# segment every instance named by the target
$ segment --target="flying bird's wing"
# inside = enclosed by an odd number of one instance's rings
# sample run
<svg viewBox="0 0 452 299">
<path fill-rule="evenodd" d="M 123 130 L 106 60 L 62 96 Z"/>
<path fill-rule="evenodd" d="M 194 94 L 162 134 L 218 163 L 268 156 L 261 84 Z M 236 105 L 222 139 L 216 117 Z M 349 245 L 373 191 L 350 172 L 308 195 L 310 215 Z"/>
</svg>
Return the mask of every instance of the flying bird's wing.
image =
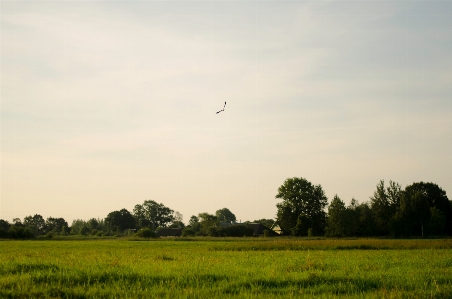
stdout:
<svg viewBox="0 0 452 299">
<path fill-rule="evenodd" d="M 220 112 L 224 111 L 224 109 L 226 105 L 226 100 L 224 106 L 222 110 L 216 112 L 216 114 L 220 113 Z"/>
</svg>

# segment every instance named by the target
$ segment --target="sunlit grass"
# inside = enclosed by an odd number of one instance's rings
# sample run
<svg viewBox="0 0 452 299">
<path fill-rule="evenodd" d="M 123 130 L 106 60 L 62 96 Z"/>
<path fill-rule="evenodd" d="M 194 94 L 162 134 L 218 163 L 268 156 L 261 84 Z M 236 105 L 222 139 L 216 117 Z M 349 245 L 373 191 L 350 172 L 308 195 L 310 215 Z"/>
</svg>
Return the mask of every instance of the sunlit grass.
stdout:
<svg viewBox="0 0 452 299">
<path fill-rule="evenodd" d="M 138 241 L 122 240 L 56 241 L 0 241 L 0 297 L 13 298 L 45 297 L 62 298 L 218 298 L 250 298 L 333 297 L 339 295 L 350 298 L 452 298 L 452 240 L 316 240 L 294 239 L 212 239 L 201 238 L 188 241 L 180 240 Z"/>
</svg>

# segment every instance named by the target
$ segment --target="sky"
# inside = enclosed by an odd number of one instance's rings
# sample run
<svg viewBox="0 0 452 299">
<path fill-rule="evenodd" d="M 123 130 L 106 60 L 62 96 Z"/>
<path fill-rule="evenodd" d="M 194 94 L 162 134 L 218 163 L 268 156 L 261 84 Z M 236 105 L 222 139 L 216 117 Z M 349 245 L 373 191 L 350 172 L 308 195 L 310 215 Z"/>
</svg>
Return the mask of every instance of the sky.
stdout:
<svg viewBox="0 0 452 299">
<path fill-rule="evenodd" d="M 336 193 L 347 205 L 353 197 L 360 202 L 367 202 L 381 180 L 398 182 L 402 187 L 420 181 L 437 183 L 452 198 L 452 1 L 114 1 L 10 1 L 0 0 L 1 56 L 0 64 L 1 112 L 1 165 L 0 218 L 7 220 L 38 214 L 44 217 L 63 217 L 70 223 L 75 219 L 105 218 L 109 212 L 125 208 L 132 212 L 134 205 L 153 200 L 181 213 L 185 223 L 194 215 L 227 207 L 242 221 L 276 217 L 277 189 L 287 178 L 300 177 L 321 185 L 330 201 Z M 216 115 L 226 102 L 225 110 Z"/>
</svg>

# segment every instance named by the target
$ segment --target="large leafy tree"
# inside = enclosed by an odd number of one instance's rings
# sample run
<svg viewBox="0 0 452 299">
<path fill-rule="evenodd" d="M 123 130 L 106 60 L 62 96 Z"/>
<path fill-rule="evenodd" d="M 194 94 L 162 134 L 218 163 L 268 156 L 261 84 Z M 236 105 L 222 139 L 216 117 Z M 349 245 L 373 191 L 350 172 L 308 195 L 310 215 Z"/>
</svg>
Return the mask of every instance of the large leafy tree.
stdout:
<svg viewBox="0 0 452 299">
<path fill-rule="evenodd" d="M 399 184 L 389 180 L 389 185 L 386 189 L 384 181 L 383 179 L 377 184 L 377 188 L 372 197 L 370 197 L 370 203 L 374 218 L 377 231 L 378 234 L 385 235 L 389 233 L 389 226 L 390 221 L 395 215 L 399 206 L 402 193 L 401 187 Z"/>
<path fill-rule="evenodd" d="M 64 226 L 66 231 L 68 230 L 68 223 L 62 218 L 58 218 L 48 217 L 45 223 L 45 232 L 55 232 L 59 233 L 62 232 Z"/>
<path fill-rule="evenodd" d="M 444 232 L 449 235 L 452 235 L 452 208 L 445 191 L 436 184 L 430 182 L 428 183 L 422 182 L 418 182 L 410 185 L 405 188 L 405 192 L 409 194 L 415 194 L 417 192 L 423 195 L 428 203 L 429 207 L 433 207 L 437 209 L 443 213 L 445 218 L 444 227 Z"/>
<path fill-rule="evenodd" d="M 154 230 L 158 227 L 166 227 L 167 225 L 175 220 L 174 214 L 173 210 L 165 206 L 161 203 L 158 203 L 152 200 L 145 200 L 143 204 L 135 206 L 133 212 L 135 218 L 137 222 L 140 227 L 148 227 L 154 229 Z"/>
<path fill-rule="evenodd" d="M 331 203 L 328 208 L 328 218 L 326 232 L 326 236 L 337 237 L 341 237 L 345 236 L 349 234 L 348 216 L 347 209 L 344 202 L 336 195 L 335 195 Z"/>
<path fill-rule="evenodd" d="M 215 214 L 220 222 L 235 222 L 236 220 L 236 216 L 227 208 L 224 208 L 217 210 Z"/>
<path fill-rule="evenodd" d="M 327 205 L 328 200 L 320 184 L 315 186 L 304 178 L 293 178 L 285 179 L 287 180 L 278 188 L 278 194 L 275 196 L 283 201 L 277 204 L 277 220 L 282 230 L 283 234 L 292 234 L 299 235 L 305 233 L 304 224 L 300 224 L 301 222 L 305 223 L 309 223 L 309 227 L 314 234 L 319 235 L 323 234 L 325 228 L 326 218 L 326 214 L 324 210 Z M 300 229 L 295 229 L 297 225 L 297 221 Z"/>
<path fill-rule="evenodd" d="M 214 215 L 209 214 L 205 212 L 203 213 L 199 213 L 198 216 L 199 220 L 201 232 L 205 235 L 209 235 L 210 231 L 218 226 L 218 217 Z"/>
<path fill-rule="evenodd" d="M 107 228 L 111 231 L 117 231 L 115 230 L 123 231 L 127 229 L 134 229 L 135 227 L 135 219 L 131 213 L 126 209 L 122 209 L 119 211 L 114 211 L 109 213 L 105 219 L 105 224 Z"/>
<path fill-rule="evenodd" d="M 33 232 L 35 236 L 37 236 L 44 233 L 45 231 L 45 222 L 44 218 L 40 215 L 38 214 L 33 215 L 35 216 L 28 216 L 24 218 L 23 225 L 28 228 Z"/>
</svg>

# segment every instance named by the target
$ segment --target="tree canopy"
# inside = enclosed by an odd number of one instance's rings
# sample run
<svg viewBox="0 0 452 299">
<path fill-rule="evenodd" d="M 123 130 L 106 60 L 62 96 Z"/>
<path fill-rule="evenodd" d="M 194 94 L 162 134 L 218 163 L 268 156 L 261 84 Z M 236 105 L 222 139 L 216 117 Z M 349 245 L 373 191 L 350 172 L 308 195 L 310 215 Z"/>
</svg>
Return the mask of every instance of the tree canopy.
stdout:
<svg viewBox="0 0 452 299">
<path fill-rule="evenodd" d="M 236 220 L 236 216 L 227 208 L 224 208 L 217 210 L 215 214 L 220 222 L 235 222 Z"/>
<path fill-rule="evenodd" d="M 306 229 L 300 229 L 300 226 L 309 229 L 316 235 L 320 235 L 324 233 L 326 221 L 326 214 L 324 210 L 328 203 L 328 200 L 320 184 L 315 186 L 304 178 L 294 178 L 287 179 L 278 189 L 278 193 L 275 197 L 284 200 L 277 204 L 277 220 L 284 234 L 303 235 L 307 233 Z M 307 225 L 310 227 L 305 227 Z"/>
<path fill-rule="evenodd" d="M 175 220 L 174 214 L 173 210 L 165 206 L 161 203 L 158 203 L 152 200 L 145 200 L 142 205 L 137 204 L 134 208 L 133 212 L 136 220 L 140 228 L 148 227 L 154 229 L 154 230 L 158 227 L 166 227 L 167 225 Z"/>
</svg>

